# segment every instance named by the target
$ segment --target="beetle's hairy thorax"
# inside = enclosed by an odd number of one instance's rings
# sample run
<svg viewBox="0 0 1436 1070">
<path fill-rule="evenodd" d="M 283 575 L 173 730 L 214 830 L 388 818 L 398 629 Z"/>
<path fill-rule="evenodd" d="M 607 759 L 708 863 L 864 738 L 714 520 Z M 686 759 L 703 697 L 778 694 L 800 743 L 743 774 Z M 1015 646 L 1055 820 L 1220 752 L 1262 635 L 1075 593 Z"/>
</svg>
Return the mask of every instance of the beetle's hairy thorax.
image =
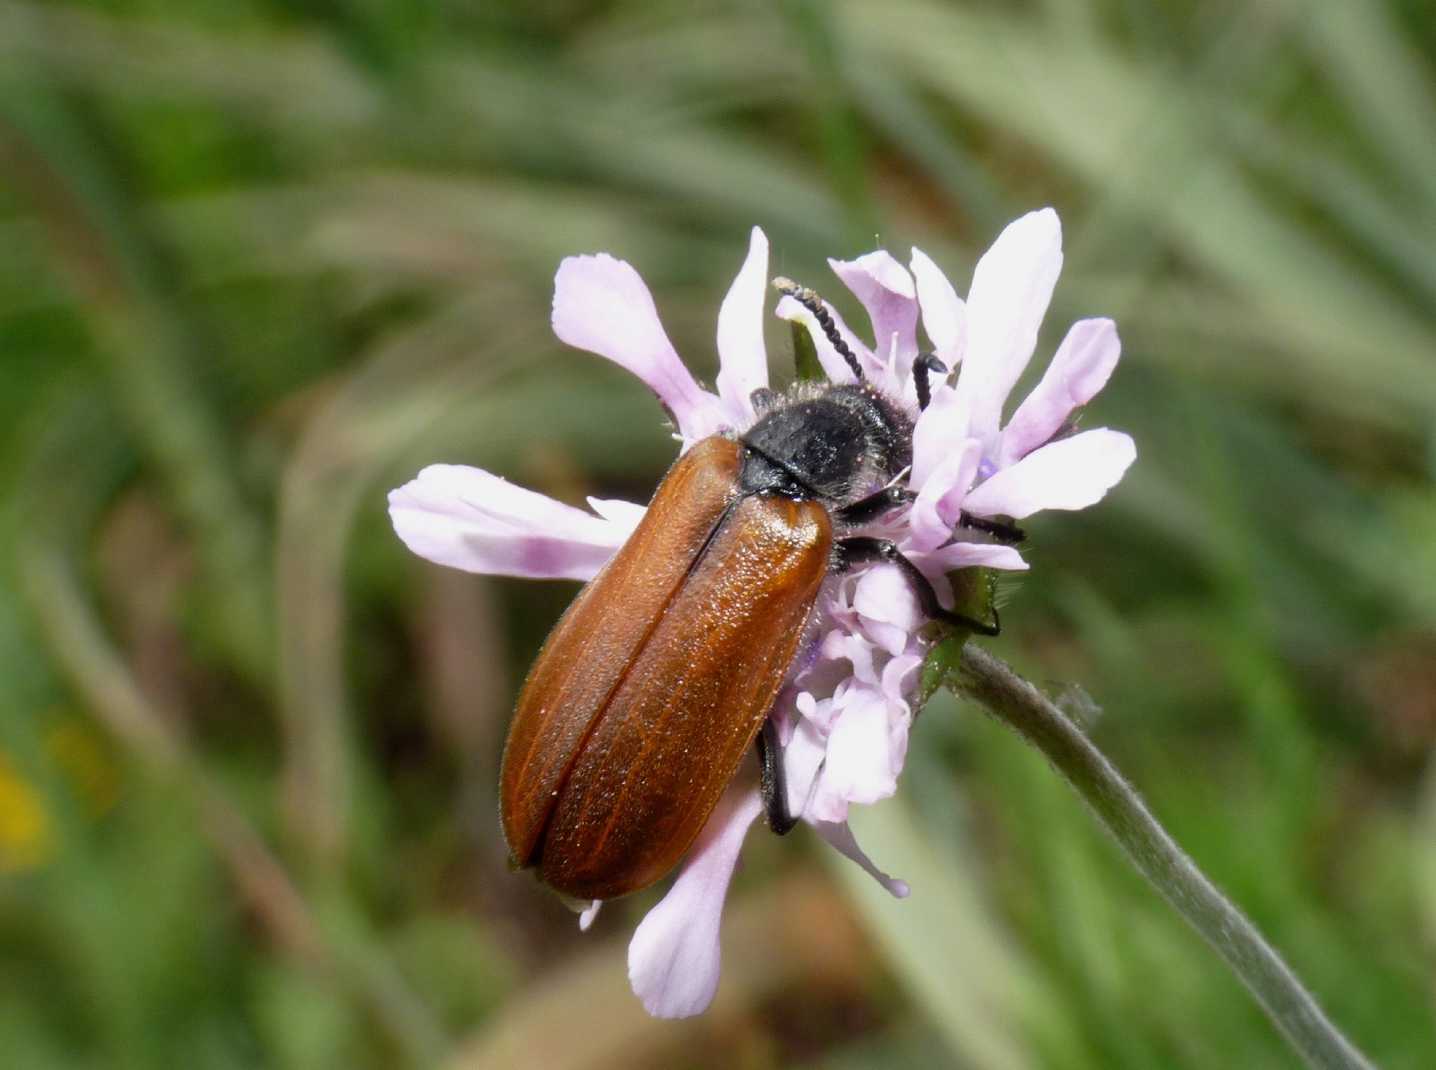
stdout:
<svg viewBox="0 0 1436 1070">
<path fill-rule="evenodd" d="M 837 385 L 798 384 L 785 393 L 774 397 L 756 423 L 739 437 L 748 450 L 740 479 L 745 493 L 774 492 L 797 497 L 811 497 L 835 508 L 859 499 L 895 477 L 911 464 L 912 421 L 896 403 L 866 383 Z"/>
</svg>

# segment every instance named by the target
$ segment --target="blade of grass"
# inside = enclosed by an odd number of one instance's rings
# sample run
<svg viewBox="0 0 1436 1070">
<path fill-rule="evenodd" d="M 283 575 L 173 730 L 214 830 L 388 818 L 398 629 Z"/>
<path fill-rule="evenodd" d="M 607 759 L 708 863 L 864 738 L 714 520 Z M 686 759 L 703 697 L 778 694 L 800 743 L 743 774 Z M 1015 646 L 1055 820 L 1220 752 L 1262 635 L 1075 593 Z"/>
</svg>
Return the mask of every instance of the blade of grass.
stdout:
<svg viewBox="0 0 1436 1070">
<path fill-rule="evenodd" d="M 1330 72 L 1328 83 L 1345 98 L 1358 121 L 1357 126 L 1402 174 L 1409 187 L 1425 197 L 1424 217 L 1429 227 L 1436 212 L 1436 128 L 1436 96 L 1433 92 L 1430 59 L 1414 52 L 1393 23 L 1388 5 L 1377 3 L 1296 5 L 1319 63 Z"/>
<path fill-rule="evenodd" d="M 146 232 L 95 119 L 47 89 L 43 75 L 33 71 L 23 89 L 0 81 L 0 155 L 9 176 L 21 186 L 47 228 L 56 263 L 79 298 L 104 357 L 116 397 L 129 418 L 129 431 L 159 470 L 182 518 L 194 533 L 209 582 L 218 594 L 209 605 L 221 638 L 239 669 L 257 681 L 267 681 L 272 670 L 267 533 L 242 490 L 234 446 L 208 399 L 197 389 L 197 372 L 214 340 L 205 336 L 178 295 L 179 281 L 153 235 Z"/>
<path fill-rule="evenodd" d="M 910 72 L 913 78 L 998 128 L 1012 131 L 1096 189 L 1118 192 L 1133 214 L 1161 230 L 1171 245 L 1236 290 L 1286 331 L 1293 391 L 1324 396 L 1346 390 L 1378 396 L 1412 422 L 1423 421 L 1436 405 L 1436 387 L 1422 355 L 1430 348 L 1430 329 L 1356 266 L 1273 207 L 1232 164 L 1228 154 L 1206 132 L 1201 117 L 1179 102 L 1184 84 L 1168 71 L 1132 59 L 1111 46 L 1047 40 L 1041 27 L 1026 20 L 941 8 L 921 0 L 900 0 L 878 12 L 863 4 L 842 4 L 850 38 L 868 47 L 861 61 Z M 1153 113 L 1183 116 L 1158 134 L 1148 124 Z M 1146 151 L 1155 135 L 1162 152 Z"/>
<path fill-rule="evenodd" d="M 279 949 L 309 968 L 333 974 L 375 1017 L 411 1066 L 431 1065 L 445 1047 L 442 1030 L 385 959 L 357 938 L 339 933 L 322 919 L 239 808 L 228 798 L 173 726 L 183 719 L 159 709 L 138 687 L 130 670 L 104 630 L 84 590 L 74 560 L 74 544 L 83 541 L 110 492 L 111 472 L 102 465 L 85 467 L 80 458 L 98 458 L 114 429 L 95 400 L 89 397 L 54 414 L 34 453 L 22 492 L 28 521 L 19 548 L 23 589 L 57 663 L 100 723 L 157 776 L 176 784 L 192 802 L 233 883 Z M 75 473 L 87 471 L 89 478 L 75 479 Z"/>
<path fill-rule="evenodd" d="M 342 940 L 317 917 L 280 861 L 239 810 L 214 785 L 164 725 L 165 719 L 135 687 L 129 673 L 101 632 L 73 570 L 52 549 L 31 544 L 24 548 L 23 573 L 29 598 L 41 621 L 50 649 L 89 707 L 121 743 L 151 765 L 156 774 L 181 784 L 200 813 L 206 833 L 245 903 L 262 922 L 267 935 L 282 952 L 312 969 L 335 972 L 375 1016 L 411 1066 L 430 1065 L 446 1045 L 440 1029 L 419 1000 L 383 959 L 352 937 Z"/>
<path fill-rule="evenodd" d="M 1049 1031 L 1061 1023 L 1030 964 L 1004 934 L 1004 926 L 984 900 L 984 890 L 971 867 L 972 859 L 934 845 L 900 796 L 854 814 L 854 827 L 864 842 L 881 844 L 880 863 L 910 882 L 915 894 L 896 906 L 890 894 L 847 859 L 831 853 L 832 868 L 862 912 L 866 924 L 955 1057 L 965 1065 L 1012 1069 L 1033 1065 L 1028 1030 Z"/>
<path fill-rule="evenodd" d="M 493 289 L 473 303 L 463 303 L 390 341 L 311 419 L 284 474 L 280 490 L 277 550 L 280 714 L 285 736 L 284 803 L 289 827 L 313 864 L 332 872 L 347 856 L 353 755 L 344 661 L 346 552 L 357 508 L 396 448 L 459 399 L 472 398 L 524 353 L 524 339 L 487 331 L 499 292 Z M 452 365 L 486 332 L 490 360 Z"/>
</svg>

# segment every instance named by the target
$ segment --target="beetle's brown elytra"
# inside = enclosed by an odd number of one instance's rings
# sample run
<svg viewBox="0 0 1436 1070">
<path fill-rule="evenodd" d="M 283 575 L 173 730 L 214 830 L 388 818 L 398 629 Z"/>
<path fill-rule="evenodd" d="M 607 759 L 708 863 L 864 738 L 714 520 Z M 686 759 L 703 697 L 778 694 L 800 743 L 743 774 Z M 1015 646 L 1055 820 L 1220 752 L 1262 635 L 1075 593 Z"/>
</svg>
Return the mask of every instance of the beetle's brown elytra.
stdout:
<svg viewBox="0 0 1436 1070">
<path fill-rule="evenodd" d="M 729 782 L 772 705 L 828 566 L 832 524 L 817 503 L 757 497 L 736 500 L 738 443 L 715 436 L 699 444 L 675 465 L 633 536 L 565 613 L 542 650 L 521 694 L 504 758 L 502 788 L 505 832 L 516 864 L 537 866 L 545 882 L 577 898 L 609 898 L 642 888 L 662 877 L 686 852 Z"/>
</svg>

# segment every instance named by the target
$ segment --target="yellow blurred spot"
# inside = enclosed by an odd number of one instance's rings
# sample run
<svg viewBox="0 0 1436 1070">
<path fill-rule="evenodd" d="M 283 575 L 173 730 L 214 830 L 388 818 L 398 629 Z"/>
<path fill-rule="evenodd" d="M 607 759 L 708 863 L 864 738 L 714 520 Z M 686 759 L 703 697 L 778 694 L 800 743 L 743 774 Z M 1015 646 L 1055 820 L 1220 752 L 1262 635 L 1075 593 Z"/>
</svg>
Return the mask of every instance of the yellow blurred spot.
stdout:
<svg viewBox="0 0 1436 1070">
<path fill-rule="evenodd" d="M 43 806 L 38 792 L 16 772 L 8 760 L 0 754 L 0 872 L 16 872 L 35 868 L 47 862 L 53 853 L 54 844 L 50 818 Z"/>
</svg>

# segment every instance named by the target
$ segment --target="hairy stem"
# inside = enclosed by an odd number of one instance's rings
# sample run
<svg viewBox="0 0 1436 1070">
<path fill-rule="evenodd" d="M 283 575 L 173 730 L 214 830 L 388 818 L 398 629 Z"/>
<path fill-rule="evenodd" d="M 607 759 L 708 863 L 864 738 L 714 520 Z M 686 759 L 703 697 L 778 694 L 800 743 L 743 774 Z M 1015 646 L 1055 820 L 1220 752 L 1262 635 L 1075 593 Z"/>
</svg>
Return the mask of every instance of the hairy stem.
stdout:
<svg viewBox="0 0 1436 1070">
<path fill-rule="evenodd" d="M 946 659 L 946 683 L 975 701 L 1038 748 L 1084 800 L 1138 868 L 1189 923 L 1212 945 L 1257 999 L 1284 1036 L 1312 1067 L 1370 1069 L 1371 1064 L 1335 1027 L 1287 965 L 1250 922 L 1197 867 L 1158 822 L 1128 782 L 1085 735 L 1053 702 L 999 659 L 968 642 L 958 658 Z"/>
</svg>

